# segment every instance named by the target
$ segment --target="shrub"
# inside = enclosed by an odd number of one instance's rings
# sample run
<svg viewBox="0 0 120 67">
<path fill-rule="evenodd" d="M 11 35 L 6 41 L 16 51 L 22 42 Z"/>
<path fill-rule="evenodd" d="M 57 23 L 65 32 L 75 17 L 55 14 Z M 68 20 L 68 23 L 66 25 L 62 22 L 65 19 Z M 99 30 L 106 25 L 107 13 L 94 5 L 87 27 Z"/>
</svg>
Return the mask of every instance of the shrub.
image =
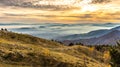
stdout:
<svg viewBox="0 0 120 67">
<path fill-rule="evenodd" d="M 9 53 L 3 56 L 4 59 L 17 62 L 22 61 L 23 57 L 24 58 L 20 53 L 16 52 L 14 53 Z"/>
</svg>

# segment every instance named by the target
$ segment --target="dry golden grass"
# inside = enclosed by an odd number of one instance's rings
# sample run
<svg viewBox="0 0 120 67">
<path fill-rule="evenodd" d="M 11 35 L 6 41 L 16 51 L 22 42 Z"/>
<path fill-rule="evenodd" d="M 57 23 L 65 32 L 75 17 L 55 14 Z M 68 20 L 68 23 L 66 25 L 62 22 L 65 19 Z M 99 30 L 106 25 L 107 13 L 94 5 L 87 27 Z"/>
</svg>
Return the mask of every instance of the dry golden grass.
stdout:
<svg viewBox="0 0 120 67">
<path fill-rule="evenodd" d="M 108 65 L 103 63 L 101 60 L 105 60 L 101 57 L 104 56 L 99 52 L 93 49 L 94 48 L 90 48 L 83 46 L 71 46 L 73 47 L 64 46 L 58 43 L 43 39 L 35 37 L 28 35 L 13 33 L 9 32 L 8 31 L 6 35 L 5 32 L 2 32 L 2 35 L 0 39 L 0 62 L 4 62 L 2 63 L 0 63 L 0 66 L 9 67 L 26 67 L 30 66 L 37 67 L 108 67 Z"/>
</svg>

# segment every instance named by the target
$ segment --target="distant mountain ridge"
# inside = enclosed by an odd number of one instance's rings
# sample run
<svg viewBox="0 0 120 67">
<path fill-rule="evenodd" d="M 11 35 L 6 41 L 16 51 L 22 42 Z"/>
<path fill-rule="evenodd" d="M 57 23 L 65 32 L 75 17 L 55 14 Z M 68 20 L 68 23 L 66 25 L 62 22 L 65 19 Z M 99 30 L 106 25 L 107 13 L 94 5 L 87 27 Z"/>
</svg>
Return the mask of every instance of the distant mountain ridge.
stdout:
<svg viewBox="0 0 120 67">
<path fill-rule="evenodd" d="M 97 30 L 93 31 L 83 34 L 77 34 L 65 36 L 63 36 L 55 39 L 62 41 L 67 40 L 69 40 L 82 39 L 86 39 L 90 38 L 99 37 L 110 32 L 111 31 L 107 29 L 103 29 L 101 30 Z"/>
<path fill-rule="evenodd" d="M 119 40 L 120 42 L 120 31 L 116 30 L 113 31 L 107 34 L 97 38 L 83 39 L 73 41 L 75 42 L 80 42 L 87 45 L 116 45 Z"/>
<path fill-rule="evenodd" d="M 86 34 L 90 34 L 88 35 L 92 34 L 91 37 L 92 38 L 88 38 L 84 39 L 85 38 L 81 39 L 83 38 L 71 40 L 66 40 L 62 41 L 64 44 L 75 43 L 73 44 L 78 43 L 82 43 L 88 45 L 116 45 L 116 41 L 117 43 L 120 39 L 120 26 L 113 28 L 109 30 L 101 30 L 93 31 Z M 96 36 L 97 34 L 98 36 L 96 38 Z M 96 35 L 95 35 L 95 34 L 96 34 Z"/>
<path fill-rule="evenodd" d="M 86 39 L 99 37 L 109 33 L 114 30 L 120 30 L 120 26 L 116 26 L 118 27 L 115 27 L 111 29 L 103 29 L 91 31 L 87 33 L 81 34 L 76 34 L 65 36 L 59 37 L 55 39 L 61 41 L 67 40 L 71 40 L 82 39 Z"/>
</svg>

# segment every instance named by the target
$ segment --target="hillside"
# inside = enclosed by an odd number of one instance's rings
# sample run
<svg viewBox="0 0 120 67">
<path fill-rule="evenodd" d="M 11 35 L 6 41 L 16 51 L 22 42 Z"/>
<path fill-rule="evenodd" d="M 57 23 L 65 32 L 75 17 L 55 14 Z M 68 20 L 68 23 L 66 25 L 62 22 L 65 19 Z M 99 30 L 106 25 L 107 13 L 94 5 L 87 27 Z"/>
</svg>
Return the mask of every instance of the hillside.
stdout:
<svg viewBox="0 0 120 67">
<path fill-rule="evenodd" d="M 108 67 L 106 63 L 105 65 L 103 62 L 104 61 L 103 57 L 103 54 L 97 51 L 87 47 L 83 46 L 74 46 L 68 47 L 70 46 L 64 46 L 61 44 L 51 41 L 40 38 L 34 37 L 30 35 L 25 34 L 21 34 L 5 31 L 0 31 L 0 66 L 5 67 Z"/>
</svg>

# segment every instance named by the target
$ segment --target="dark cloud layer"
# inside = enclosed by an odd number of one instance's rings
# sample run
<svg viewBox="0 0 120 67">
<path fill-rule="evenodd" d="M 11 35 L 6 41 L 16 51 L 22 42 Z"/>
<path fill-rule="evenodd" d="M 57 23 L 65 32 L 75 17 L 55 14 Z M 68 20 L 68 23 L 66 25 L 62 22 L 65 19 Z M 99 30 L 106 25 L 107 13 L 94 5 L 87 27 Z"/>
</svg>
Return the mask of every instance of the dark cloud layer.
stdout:
<svg viewBox="0 0 120 67">
<path fill-rule="evenodd" d="M 35 4 L 37 5 L 33 4 L 40 1 L 43 1 L 41 0 L 0 0 L 0 5 L 9 6 L 21 7 L 26 8 L 32 8 L 37 9 L 50 10 L 65 10 L 78 9 L 77 7 L 74 7 L 71 5 L 72 6 L 68 5 L 61 5 L 47 4 Z M 45 1 L 46 1 L 48 0 L 43 0 Z M 51 2 L 53 0 L 49 1 Z"/>
<path fill-rule="evenodd" d="M 76 3 L 78 3 L 82 1 L 83 0 L 75 0 L 75 1 L 71 3 L 71 6 L 70 4 L 68 5 L 64 4 L 60 5 L 56 5 L 52 2 L 57 1 L 55 0 L 0 0 L 0 5 L 8 6 L 12 6 L 26 8 L 32 8 L 36 9 L 49 10 L 56 10 L 54 11 L 59 10 L 57 11 L 62 10 L 69 10 L 76 9 L 80 9 L 80 7 L 74 6 L 72 6 Z M 111 1 L 112 0 L 92 0 L 92 4 L 103 3 L 107 3 Z M 39 3 L 41 1 L 42 2 L 46 2 L 46 1 L 49 3 L 47 4 L 36 4 L 34 3 Z M 63 0 L 63 1 L 64 1 L 65 0 Z M 62 4 L 62 1 L 61 2 Z M 68 0 L 68 2 L 69 2 L 69 1 Z M 52 4 L 51 5 L 51 3 L 52 3 Z"/>
<path fill-rule="evenodd" d="M 110 0 L 92 0 L 93 5 L 94 4 L 99 3 L 107 3 L 112 1 Z"/>
<path fill-rule="evenodd" d="M 28 16 L 24 14 L 16 14 L 4 13 L 5 16 Z"/>
<path fill-rule="evenodd" d="M 119 5 L 120 0 L 92 0 L 92 3 L 91 0 L 0 0 L 0 20 L 5 21 L 28 21 L 35 22 L 33 21 L 42 22 L 44 21 L 49 22 L 65 22 L 67 22 L 65 21 L 73 23 L 71 22 L 86 21 L 84 22 L 93 21 L 97 22 L 95 21 L 110 22 L 118 22 L 120 20 L 120 16 L 119 10 L 120 12 Z M 72 2 L 69 2 L 70 1 Z"/>
</svg>

